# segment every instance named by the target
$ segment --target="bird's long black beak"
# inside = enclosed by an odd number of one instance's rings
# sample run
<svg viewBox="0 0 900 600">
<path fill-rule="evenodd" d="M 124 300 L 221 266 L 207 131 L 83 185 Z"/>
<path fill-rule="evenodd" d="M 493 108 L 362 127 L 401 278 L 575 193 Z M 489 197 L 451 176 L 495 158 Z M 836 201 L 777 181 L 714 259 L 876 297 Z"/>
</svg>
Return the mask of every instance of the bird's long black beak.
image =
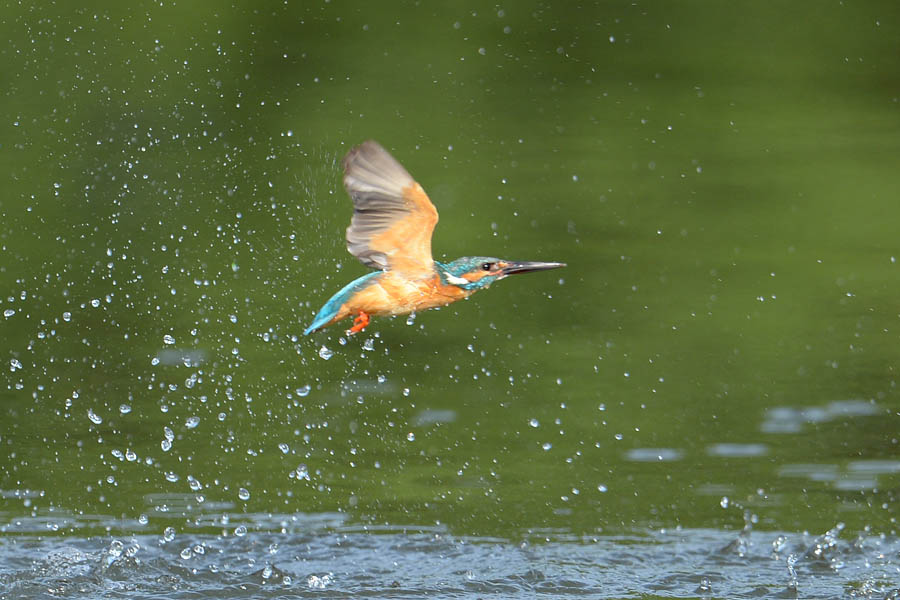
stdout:
<svg viewBox="0 0 900 600">
<path fill-rule="evenodd" d="M 554 262 L 521 261 L 523 262 L 506 262 L 505 266 L 501 269 L 503 274 L 506 275 L 553 269 L 567 266 L 566 263 Z"/>
</svg>

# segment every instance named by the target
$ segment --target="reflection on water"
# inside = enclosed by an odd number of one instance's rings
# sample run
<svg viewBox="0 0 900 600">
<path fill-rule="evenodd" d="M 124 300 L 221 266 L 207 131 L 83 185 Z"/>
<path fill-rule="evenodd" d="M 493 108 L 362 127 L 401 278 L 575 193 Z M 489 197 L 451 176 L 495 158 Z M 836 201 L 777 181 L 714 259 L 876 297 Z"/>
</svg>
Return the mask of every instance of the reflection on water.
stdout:
<svg viewBox="0 0 900 600">
<path fill-rule="evenodd" d="M 710 456 L 729 457 L 758 457 L 767 455 L 769 451 L 768 445 L 759 443 L 740 444 L 730 443 L 720 443 L 707 447 L 707 452 Z"/>
<path fill-rule="evenodd" d="M 779 468 L 778 475 L 784 477 L 802 477 L 807 478 L 812 481 L 833 481 L 837 479 L 839 471 L 837 465 L 825 464 L 788 464 Z"/>
<path fill-rule="evenodd" d="M 683 452 L 679 450 L 670 448 L 634 448 L 624 453 L 627 460 L 639 462 L 651 462 L 655 461 L 660 462 L 676 461 L 682 459 Z"/>
<path fill-rule="evenodd" d="M 154 364 L 158 364 L 167 366 L 180 365 L 187 367 L 202 365 L 207 359 L 207 352 L 200 350 L 181 350 L 173 348 L 165 348 L 158 351 L 154 359 Z"/>
<path fill-rule="evenodd" d="M 411 424 L 418 427 L 427 426 L 444 423 L 453 423 L 458 417 L 457 411 L 448 409 L 426 409 L 417 413 L 412 419 Z"/>
<path fill-rule="evenodd" d="M 785 407 L 774 407 L 765 411 L 766 418 L 760 426 L 760 431 L 764 433 L 796 433 L 801 431 L 805 426 L 819 424 L 841 419 L 847 419 L 864 416 L 875 416 L 883 413 L 884 409 L 878 406 L 874 401 L 852 400 L 836 401 L 823 406 L 810 406 L 801 408 Z"/>
<path fill-rule="evenodd" d="M 893 474 L 900 473 L 900 460 L 863 460 L 859 461 L 853 461 L 849 463 L 848 470 L 852 472 L 859 472 L 873 474 Z"/>
<path fill-rule="evenodd" d="M 778 469 L 778 476 L 785 477 L 803 478 L 817 482 L 829 482 L 835 489 L 843 491 L 858 491 L 869 490 L 876 491 L 884 485 L 879 481 L 878 475 L 895 475 L 900 472 L 900 461 L 856 461 L 843 466 L 825 463 L 809 464 L 786 464 Z M 882 482 L 888 482 L 892 486 L 894 479 L 883 479 Z"/>
</svg>

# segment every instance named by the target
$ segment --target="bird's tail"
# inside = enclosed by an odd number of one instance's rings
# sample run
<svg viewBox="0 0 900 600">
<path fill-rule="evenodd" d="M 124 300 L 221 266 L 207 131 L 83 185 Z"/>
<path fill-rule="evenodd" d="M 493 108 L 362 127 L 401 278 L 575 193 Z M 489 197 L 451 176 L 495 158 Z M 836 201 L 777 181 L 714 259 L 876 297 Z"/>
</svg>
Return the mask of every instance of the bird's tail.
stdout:
<svg viewBox="0 0 900 600">
<path fill-rule="evenodd" d="M 304 335 L 308 335 L 331 324 L 338 316 L 344 304 L 355 294 L 368 285 L 372 283 L 375 278 L 383 273 L 378 271 L 360 277 L 348 284 L 328 300 L 322 307 L 317 314 L 314 320 L 304 331 Z"/>
</svg>

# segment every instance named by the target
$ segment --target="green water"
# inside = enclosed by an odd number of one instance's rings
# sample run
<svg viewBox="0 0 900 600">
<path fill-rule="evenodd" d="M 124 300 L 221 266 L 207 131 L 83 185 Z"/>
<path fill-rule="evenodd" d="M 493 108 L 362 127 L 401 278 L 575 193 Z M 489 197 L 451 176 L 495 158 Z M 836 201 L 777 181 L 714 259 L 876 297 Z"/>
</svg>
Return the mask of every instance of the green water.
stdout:
<svg viewBox="0 0 900 600">
<path fill-rule="evenodd" d="M 898 257 L 900 116 L 900 4 L 887 2 L 541 4 L 425 3 L 94 3 L 89 6 L 9 7 L 0 18 L 4 83 L 0 96 L 0 254 L 2 391 L 0 395 L 0 526 L 7 531 L 162 531 L 166 527 L 220 530 L 216 516 L 277 514 L 342 512 L 353 524 L 445 526 L 451 533 L 511 539 L 551 531 L 577 535 L 676 527 L 824 532 L 842 521 L 850 531 L 894 532 L 900 472 Z M 406 319 L 376 319 L 363 334 L 343 341 L 341 326 L 304 338 L 301 332 L 331 293 L 367 271 L 345 251 L 343 236 L 352 208 L 340 182 L 339 160 L 351 145 L 377 138 L 422 182 L 441 214 L 433 245 L 438 260 L 470 254 L 568 262 L 566 270 L 512 277 L 462 303 Z"/>
</svg>

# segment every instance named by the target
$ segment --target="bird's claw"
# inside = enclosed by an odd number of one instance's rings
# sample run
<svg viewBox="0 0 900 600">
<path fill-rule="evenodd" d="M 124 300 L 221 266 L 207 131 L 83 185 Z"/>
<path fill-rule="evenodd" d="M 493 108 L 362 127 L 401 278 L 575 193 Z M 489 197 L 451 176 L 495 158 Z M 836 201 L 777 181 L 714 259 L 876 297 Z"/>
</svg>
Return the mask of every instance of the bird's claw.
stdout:
<svg viewBox="0 0 900 600">
<path fill-rule="evenodd" d="M 354 323 L 352 327 L 346 331 L 347 335 L 353 335 L 361 331 L 369 324 L 370 320 L 369 315 L 362 311 L 360 311 L 358 316 L 354 319 Z"/>
</svg>

